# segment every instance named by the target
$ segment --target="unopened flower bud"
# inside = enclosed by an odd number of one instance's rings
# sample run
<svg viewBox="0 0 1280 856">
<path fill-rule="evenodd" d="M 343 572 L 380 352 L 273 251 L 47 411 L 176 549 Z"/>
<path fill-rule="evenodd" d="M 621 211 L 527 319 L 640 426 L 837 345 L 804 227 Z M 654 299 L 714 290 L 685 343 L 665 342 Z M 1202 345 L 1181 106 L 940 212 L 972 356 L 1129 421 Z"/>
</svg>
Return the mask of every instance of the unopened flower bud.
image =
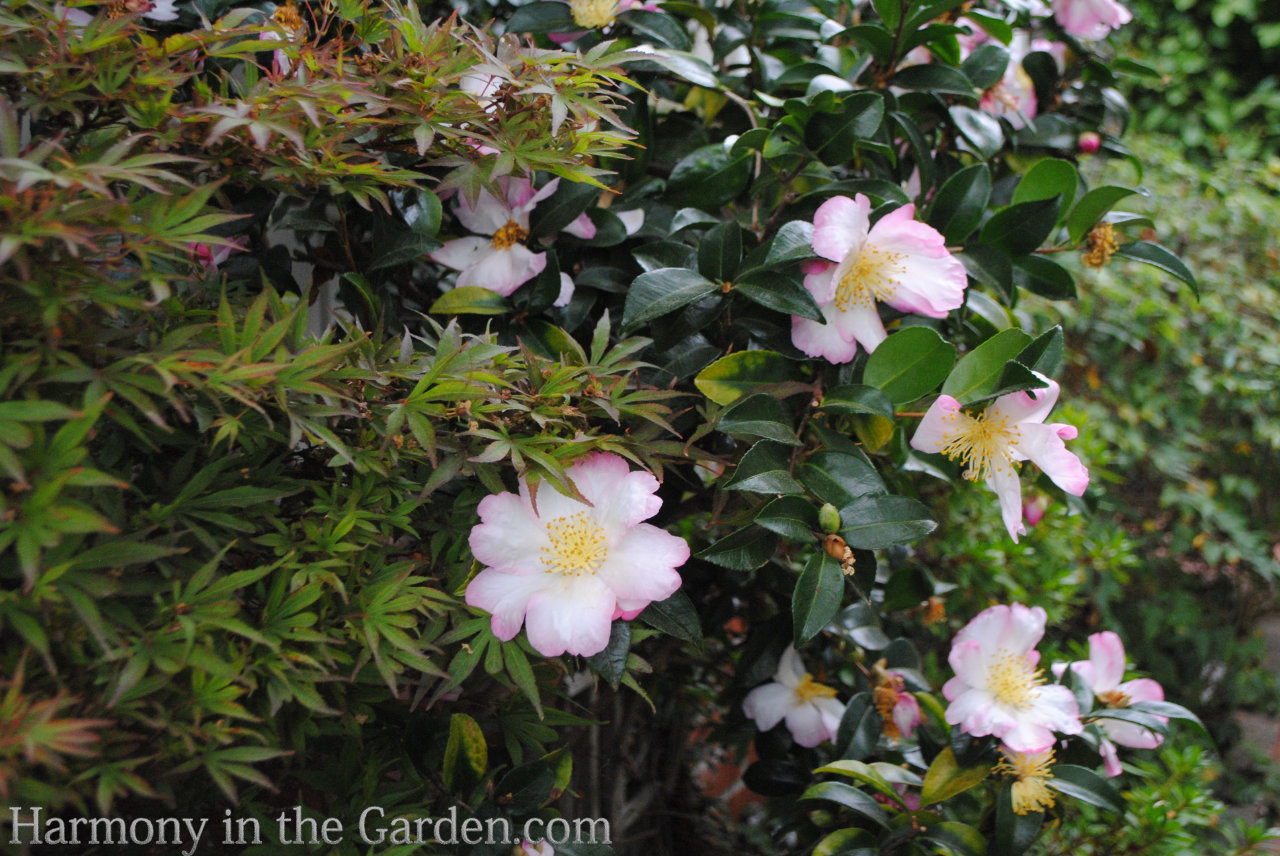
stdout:
<svg viewBox="0 0 1280 856">
<path fill-rule="evenodd" d="M 828 534 L 837 532 L 841 524 L 840 515 L 838 510 L 832 503 L 825 503 L 819 511 L 818 518 L 821 531 Z"/>
<path fill-rule="evenodd" d="M 1101 142 L 1100 136 L 1095 132 L 1087 131 L 1080 134 L 1077 141 L 1077 147 L 1079 152 L 1083 154 L 1094 154 L 1099 150 Z"/>
</svg>

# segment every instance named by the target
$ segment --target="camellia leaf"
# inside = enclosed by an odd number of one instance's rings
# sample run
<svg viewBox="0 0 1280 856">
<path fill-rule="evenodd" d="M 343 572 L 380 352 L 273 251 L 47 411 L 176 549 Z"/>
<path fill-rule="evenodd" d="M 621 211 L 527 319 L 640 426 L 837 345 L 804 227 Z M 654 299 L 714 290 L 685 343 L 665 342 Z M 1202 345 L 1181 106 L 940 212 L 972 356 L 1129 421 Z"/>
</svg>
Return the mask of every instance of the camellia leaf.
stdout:
<svg viewBox="0 0 1280 856">
<path fill-rule="evenodd" d="M 1037 838 L 1043 825 L 1044 811 L 1027 811 L 1022 814 L 1014 813 L 1012 798 L 1012 782 L 1007 782 L 1001 786 L 996 801 L 995 836 L 994 843 L 1002 856 L 1020 856 L 1027 851 Z"/>
<path fill-rule="evenodd" d="M 1028 254 L 1039 248 L 1050 235 L 1056 224 L 1061 202 L 1060 196 L 1051 198 L 1013 204 L 997 212 L 983 225 L 980 235 L 983 243 L 1000 247 L 1015 256 Z"/>
<path fill-rule="evenodd" d="M 961 359 L 947 378 L 942 388 L 942 394 L 951 396 L 963 404 L 980 400 L 995 388 L 1007 362 L 1016 358 L 1019 353 L 1031 343 L 1031 337 L 1020 329 L 1012 328 L 1000 332 L 980 345 Z"/>
<path fill-rule="evenodd" d="M 1053 789 L 1091 804 L 1120 814 L 1125 811 L 1125 803 L 1119 792 L 1108 781 L 1089 769 L 1075 765 L 1061 764 L 1053 767 L 1053 776 L 1046 782 Z"/>
<path fill-rule="evenodd" d="M 724 489 L 773 494 L 801 494 L 804 489 L 789 473 L 789 452 L 786 446 L 767 440 L 762 440 L 751 447 L 738 463 L 730 480 L 724 484 Z"/>
<path fill-rule="evenodd" d="M 789 495 L 779 497 L 768 503 L 756 514 L 755 523 L 759 526 L 794 541 L 810 541 L 813 537 L 813 533 L 819 528 L 818 513 L 812 502 L 804 497 Z"/>
<path fill-rule="evenodd" d="M 731 280 L 735 275 L 742 256 L 743 245 L 741 228 L 735 222 L 729 221 L 711 229 L 702 237 L 697 250 L 698 272 L 710 279 L 724 281 Z"/>
<path fill-rule="evenodd" d="M 592 671 L 604 678 L 615 691 L 619 686 L 624 674 L 631 643 L 631 627 L 627 621 L 613 621 L 609 641 L 603 650 L 588 658 L 587 662 Z"/>
<path fill-rule="evenodd" d="M 772 351 L 752 350 L 730 354 L 716 361 L 701 371 L 694 380 L 695 386 L 709 399 L 720 405 L 728 405 L 743 395 L 753 392 L 764 386 L 774 386 L 795 381 L 797 377 L 796 367 L 793 362 Z"/>
<path fill-rule="evenodd" d="M 928 508 L 916 500 L 901 496 L 869 495 L 860 498 L 840 510 L 842 524 L 841 535 L 850 546 L 870 550 L 913 541 L 932 531 L 937 525 Z"/>
<path fill-rule="evenodd" d="M 824 502 L 828 502 L 839 507 L 847 505 L 859 497 L 874 494 L 883 494 L 887 492 L 885 485 L 875 468 L 863 453 L 856 455 L 839 452 L 823 451 L 812 454 L 799 469 L 799 478 L 807 489 Z"/>
<path fill-rule="evenodd" d="M 811 786 L 801 795 L 801 799 L 812 800 L 826 800 L 835 802 L 849 809 L 862 818 L 884 828 L 888 828 L 888 817 L 884 809 L 869 795 L 851 786 L 841 782 L 821 782 Z"/>
<path fill-rule="evenodd" d="M 1015 285 L 1033 293 L 1052 300 L 1075 300 L 1077 295 L 1074 279 L 1068 270 L 1052 259 L 1035 254 L 1018 257 L 1012 261 L 1012 280 Z"/>
<path fill-rule="evenodd" d="M 822 322 L 824 317 L 820 308 L 810 293 L 798 278 L 788 273 L 772 271 L 767 274 L 759 273 L 748 274 L 746 278 L 734 285 L 733 291 L 758 304 L 785 314 L 794 315 Z"/>
<path fill-rule="evenodd" d="M 831 388 L 824 393 L 820 409 L 824 412 L 849 415 L 856 414 L 869 414 L 878 415 L 891 420 L 894 415 L 893 403 L 883 391 L 872 386 L 860 384 L 845 384 Z"/>
<path fill-rule="evenodd" d="M 695 301 L 718 291 L 718 285 L 694 271 L 680 268 L 663 268 L 641 274 L 633 282 L 627 294 L 622 321 L 624 328 L 633 328 L 643 323 L 673 312 Z"/>
<path fill-rule="evenodd" d="M 1079 179 L 1078 173 L 1074 165 L 1065 160 L 1053 158 L 1044 158 L 1031 167 L 1022 177 L 1015 189 L 1011 200 L 1013 204 L 1049 199 L 1059 197 L 1063 200 L 1062 211 L 1068 210 L 1074 201 Z"/>
<path fill-rule="evenodd" d="M 775 397 L 761 393 L 751 395 L 738 400 L 723 412 L 716 424 L 717 430 L 730 434 L 749 435 L 797 446 L 800 442 L 791 426 L 792 417 L 783 404 Z"/>
<path fill-rule="evenodd" d="M 929 213 L 928 222 L 943 235 L 948 245 L 960 245 L 979 225 L 990 197 L 992 184 L 989 168 L 985 163 L 978 163 L 965 168 L 950 176 L 938 191 Z"/>
<path fill-rule="evenodd" d="M 837 730 L 835 745 L 839 748 L 842 758 L 850 760 L 860 760 L 873 752 L 879 739 L 882 729 L 882 720 L 875 706 L 870 692 L 863 692 L 855 695 L 848 703 Z"/>
<path fill-rule="evenodd" d="M 639 620 L 670 636 L 689 642 L 700 648 L 704 642 L 699 616 L 690 598 L 682 591 L 678 590 L 665 600 L 652 602 L 638 615 Z"/>
<path fill-rule="evenodd" d="M 844 579 L 840 564 L 823 550 L 813 554 L 797 579 L 792 598 L 792 608 L 794 643 L 797 648 L 805 644 L 822 630 L 838 612 L 842 602 L 844 590 Z"/>
<path fill-rule="evenodd" d="M 1074 245 L 1079 244 L 1090 231 L 1117 202 L 1140 191 L 1132 188 L 1108 185 L 1095 188 L 1086 193 L 1073 207 L 1067 219 L 1067 226 L 1070 242 Z"/>
<path fill-rule="evenodd" d="M 926 327 L 908 327 L 889 336 L 868 358 L 863 374 L 863 382 L 882 391 L 897 405 L 914 401 L 931 392 L 948 376 L 955 362 L 955 347 L 941 338 L 935 331 Z"/>
<path fill-rule="evenodd" d="M 921 793 L 921 807 L 928 806 L 945 800 L 976 786 L 988 778 L 992 769 L 990 764 L 982 764 L 962 768 L 958 763 L 954 753 L 950 747 L 945 747 L 934 759 L 925 775 Z"/>
<path fill-rule="evenodd" d="M 1061 326 L 1055 326 L 1038 337 L 1024 348 L 1016 357 L 1017 362 L 1050 378 L 1055 377 L 1062 365 L 1064 357 L 1064 338 Z"/>
<path fill-rule="evenodd" d="M 575 22 L 569 8 L 566 4 L 544 0 L 536 0 L 516 8 L 506 25 L 507 32 L 516 33 L 528 33 L 569 32 L 580 28 Z"/>
<path fill-rule="evenodd" d="M 734 532 L 697 553 L 697 557 L 731 570 L 750 571 L 760 567 L 770 560 L 777 550 L 778 542 L 776 535 L 762 527 L 748 526 Z"/>
<path fill-rule="evenodd" d="M 1185 264 L 1171 251 L 1157 243 L 1146 241 L 1135 241 L 1121 246 L 1117 249 L 1115 255 L 1144 262 L 1165 271 L 1189 285 L 1198 297 L 1198 286 L 1195 276 Z"/>
<path fill-rule="evenodd" d="M 706 210 L 716 210 L 747 188 L 751 174 L 751 156 L 748 152 L 731 156 L 722 144 L 713 144 L 697 149 L 676 164 L 667 183 L 668 202 L 678 206 L 693 206 Z"/>
<path fill-rule="evenodd" d="M 428 311 L 433 314 L 457 315 L 468 314 L 497 315 L 506 313 L 509 308 L 505 298 L 495 292 L 480 286 L 463 286 L 446 292 L 432 304 Z"/>
</svg>

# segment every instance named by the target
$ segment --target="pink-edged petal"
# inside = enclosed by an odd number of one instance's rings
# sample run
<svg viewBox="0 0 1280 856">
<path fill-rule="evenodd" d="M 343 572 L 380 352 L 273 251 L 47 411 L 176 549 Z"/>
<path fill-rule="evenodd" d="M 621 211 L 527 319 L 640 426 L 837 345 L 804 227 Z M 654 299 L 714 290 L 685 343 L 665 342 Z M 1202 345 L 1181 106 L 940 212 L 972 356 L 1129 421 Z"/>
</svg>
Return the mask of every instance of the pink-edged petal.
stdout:
<svg viewBox="0 0 1280 856">
<path fill-rule="evenodd" d="M 469 536 L 469 542 L 473 556 L 484 565 L 509 573 L 520 574 L 537 574 L 544 570 L 541 564 L 539 549 L 548 540 L 544 523 L 534 516 L 526 503 L 514 494 L 505 493 L 489 495 L 479 503 L 478 511 L 482 523 L 473 527 Z"/>
<path fill-rule="evenodd" d="M 1013 751 L 1029 754 L 1037 754 L 1047 751 L 1052 748 L 1055 742 L 1055 738 L 1052 731 L 1035 722 L 1023 718 L 1015 721 L 1012 727 L 997 735 L 1001 740 L 1004 746 Z"/>
<path fill-rule="evenodd" d="M 1036 372 L 1039 379 L 1048 383 L 1048 387 L 1011 393 L 997 398 L 988 409 L 993 418 L 1003 417 L 1011 424 L 1042 423 L 1054 406 L 1059 396 L 1060 388 L 1056 381 Z"/>
<path fill-rule="evenodd" d="M 1040 468 L 1056 484 L 1068 493 L 1078 496 L 1084 494 L 1089 482 L 1089 472 L 1076 455 L 1067 449 L 1061 435 L 1055 425 L 1039 425 L 1031 423 L 1019 426 L 1020 437 L 1015 444 L 1015 450 Z"/>
<path fill-rule="evenodd" d="M 629 599 L 627 600 L 619 599 L 612 617 L 615 621 L 620 619 L 628 621 L 634 620 L 647 607 L 651 601 L 642 599 Z"/>
<path fill-rule="evenodd" d="M 626 459 L 612 453 L 597 452 L 576 461 L 565 473 L 578 487 L 582 494 L 593 506 L 591 517 L 611 531 L 631 526 L 651 517 L 661 509 L 662 501 L 656 494 L 660 484 L 653 475 L 643 470 L 632 471 Z"/>
<path fill-rule="evenodd" d="M 615 607 L 614 595 L 607 585 L 595 577 L 587 576 L 568 578 L 557 575 L 549 575 L 556 583 L 534 593 L 529 600 L 526 615 L 526 631 L 530 644 L 541 654 L 550 657 L 566 653 L 590 657 L 603 650 L 608 645 L 612 617 Z"/>
<path fill-rule="evenodd" d="M 768 731 L 777 725 L 795 705 L 795 695 L 791 689 L 776 682 L 769 682 L 752 690 L 744 699 L 743 708 L 746 716 L 754 720 L 761 731 Z"/>
<path fill-rule="evenodd" d="M 985 647 L 982 641 L 975 639 L 961 640 L 957 638 L 948 656 L 948 661 L 956 675 L 957 679 L 967 686 L 985 686 L 991 654 L 995 649 Z"/>
<path fill-rule="evenodd" d="M 558 296 L 552 305 L 556 307 L 562 307 L 568 305 L 575 291 L 575 284 L 569 274 L 562 272 L 560 274 L 560 290 Z"/>
<path fill-rule="evenodd" d="M 176 9 L 174 0 L 154 0 L 152 7 L 149 11 L 142 13 L 142 17 L 152 20 L 164 22 L 172 21 L 178 19 L 178 13 Z"/>
<path fill-rule="evenodd" d="M 843 337 L 836 323 L 838 312 L 833 303 L 821 307 L 826 324 L 821 324 L 810 319 L 792 315 L 792 343 L 796 348 L 809 356 L 822 358 L 834 364 L 847 363 L 855 357 L 857 352 L 857 342 Z"/>
<path fill-rule="evenodd" d="M 1092 667 L 1094 680 L 1088 682 L 1088 686 L 1095 694 L 1116 689 L 1123 680 L 1126 662 L 1125 651 L 1120 637 L 1112 631 L 1103 631 L 1089 636 L 1089 663 Z"/>
<path fill-rule="evenodd" d="M 1086 661 L 1078 661 L 1070 664 L 1072 671 L 1079 675 L 1085 685 L 1095 692 L 1099 690 L 1094 689 L 1098 682 L 1098 677 L 1093 663 Z"/>
<path fill-rule="evenodd" d="M 1163 736 L 1134 723 L 1108 719 L 1099 719 L 1096 723 L 1108 738 L 1117 744 L 1132 748 L 1151 749 L 1157 748 L 1163 741 Z"/>
<path fill-rule="evenodd" d="M 681 585 L 681 577 L 675 569 L 688 560 L 691 551 L 685 540 L 647 523 L 642 523 L 627 531 L 620 542 L 608 548 L 607 558 L 596 574 L 613 590 L 623 608 L 632 609 L 637 602 L 661 601 L 671 596 Z"/>
<path fill-rule="evenodd" d="M 1114 777 L 1120 775 L 1123 771 L 1115 744 L 1104 737 L 1100 739 L 1098 750 L 1104 761 L 1104 769 L 1108 777 Z"/>
<path fill-rule="evenodd" d="M 583 213 L 562 230 L 566 233 L 585 240 L 589 240 L 595 237 L 597 229 L 593 221 L 589 218 L 587 214 Z"/>
<path fill-rule="evenodd" d="M 945 318 L 949 312 L 961 306 L 964 301 L 964 293 L 967 286 L 967 274 L 961 262 L 953 256 L 948 255 L 943 258 L 910 257 L 903 261 L 904 274 L 892 297 L 885 302 L 900 311 L 936 318 Z"/>
<path fill-rule="evenodd" d="M 1002 518 L 1007 530 L 1014 542 L 1018 543 L 1018 536 L 1026 533 L 1021 513 L 1022 505 L 1020 480 L 1017 472 L 1011 465 L 1003 463 L 987 471 L 985 479 L 986 483 L 997 495 L 1001 510 Z"/>
<path fill-rule="evenodd" d="M 1148 678 L 1139 678 L 1118 685 L 1119 691 L 1126 695 L 1133 702 L 1147 701 L 1164 701 L 1165 695 L 1162 686 L 1155 680 Z"/>
<path fill-rule="evenodd" d="M 865 196 L 858 193 L 854 199 L 840 196 L 827 200 L 815 211 L 812 244 L 814 252 L 830 261 L 841 262 L 852 252 L 860 251 L 869 232 L 870 200 Z"/>
<path fill-rule="evenodd" d="M 908 693 L 900 693 L 892 710 L 892 718 L 895 725 L 903 737 L 910 738 L 915 728 L 921 721 L 921 714 L 918 702 L 914 696 Z"/>
<path fill-rule="evenodd" d="M 809 748 L 814 747 L 829 739 L 830 735 L 823 717 L 821 711 L 813 705 L 807 703 L 792 708 L 785 716 L 786 726 L 798 745 Z"/>
<path fill-rule="evenodd" d="M 545 254 L 534 253 L 522 245 L 515 244 L 505 249 L 491 249 L 487 254 L 483 254 L 478 262 L 461 273 L 457 280 L 457 287 L 480 286 L 507 297 L 523 284 L 543 271 L 546 264 Z"/>
<path fill-rule="evenodd" d="M 1042 638 L 1048 616 L 1043 608 L 1014 603 L 995 605 L 984 610 L 956 634 L 956 642 L 977 642 L 985 652 L 992 654 L 1001 651 L 1018 654 L 1028 654 Z"/>
<path fill-rule="evenodd" d="M 1080 734 L 1083 730 L 1083 725 L 1080 721 L 1078 703 L 1070 689 L 1061 685 L 1042 685 L 1036 689 L 1035 700 L 1027 716 L 1035 718 L 1047 727 L 1062 734 Z"/>
<path fill-rule="evenodd" d="M 492 235 L 512 219 L 511 211 L 503 201 L 486 190 L 480 190 L 474 205 L 470 203 L 465 195 L 460 195 L 454 214 L 467 230 L 482 235 Z"/>
<path fill-rule="evenodd" d="M 873 352 L 888 336 L 874 303 L 856 303 L 849 308 L 836 315 L 835 324 L 842 337 L 856 341 L 869 353 Z"/>
<path fill-rule="evenodd" d="M 475 266 L 491 248 L 491 241 L 485 238 L 475 237 L 467 237 L 446 242 L 443 246 L 428 254 L 429 258 L 436 262 L 452 269 L 461 271 Z"/>
<path fill-rule="evenodd" d="M 984 691 L 972 689 L 958 695 L 945 712 L 945 720 L 952 725 L 959 725 L 964 732 L 977 737 L 993 735 L 998 737 L 1015 726 L 1016 722 L 1002 706 L 996 704 L 992 696 Z"/>
<path fill-rule="evenodd" d="M 837 266 L 823 260 L 809 260 L 805 263 L 810 267 L 805 272 L 803 284 L 820 306 L 825 306 L 833 303 L 835 297 L 836 285 L 834 278 L 834 272 Z"/>
<path fill-rule="evenodd" d="M 917 428 L 910 441 L 911 447 L 925 453 L 939 453 L 960 426 L 959 420 L 966 420 L 970 418 L 962 412 L 960 403 L 954 398 L 945 394 L 939 396 L 929 407 Z"/>
<path fill-rule="evenodd" d="M 494 569 L 485 569 L 469 582 L 465 596 L 466 603 L 486 610 L 492 614 L 491 625 L 494 635 L 505 642 L 517 636 L 523 622 L 531 599 L 552 581 L 547 575 L 516 575 L 504 573 Z"/>
</svg>

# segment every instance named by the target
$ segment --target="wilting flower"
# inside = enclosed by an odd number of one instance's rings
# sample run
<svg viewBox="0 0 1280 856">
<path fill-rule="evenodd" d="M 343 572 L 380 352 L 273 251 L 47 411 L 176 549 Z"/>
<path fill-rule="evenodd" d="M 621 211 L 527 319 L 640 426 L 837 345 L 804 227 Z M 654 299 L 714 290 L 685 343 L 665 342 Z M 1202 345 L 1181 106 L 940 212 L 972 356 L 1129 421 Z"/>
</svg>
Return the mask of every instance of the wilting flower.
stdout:
<svg viewBox="0 0 1280 856">
<path fill-rule="evenodd" d="M 805 671 L 803 664 L 793 646 L 788 645 L 780 658 L 773 680 L 752 690 L 744 700 L 743 707 L 746 716 L 754 720 L 761 731 L 768 731 L 785 719 L 786 726 L 798 744 L 807 747 L 816 746 L 824 741 L 834 739 L 844 712 L 844 705 L 835 698 L 836 689 L 815 682 L 811 674 Z"/>
<path fill-rule="evenodd" d="M 166 22 L 176 20 L 179 15 L 175 7 L 176 0 L 116 0 L 105 4 L 107 15 L 112 18 L 133 14 L 155 21 Z M 87 26 L 94 18 L 83 7 L 69 8 L 57 3 L 54 8 L 55 15 L 73 28 L 81 29 Z"/>
<path fill-rule="evenodd" d="M 497 183 L 502 196 L 496 196 L 488 190 L 481 190 L 473 205 L 464 197 L 459 199 L 455 212 L 458 219 L 469 231 L 489 237 L 466 237 L 450 241 L 429 255 L 434 261 L 461 272 L 457 279 L 457 286 L 480 286 L 506 296 L 542 272 L 546 264 L 545 254 L 532 252 L 524 243 L 529 236 L 529 215 L 537 203 L 551 195 L 558 186 L 559 178 L 553 179 L 540 189 L 535 190 L 528 178 L 502 177 Z"/>
<path fill-rule="evenodd" d="M 1164 701 L 1163 687 L 1153 679 L 1143 678 L 1123 682 L 1126 659 L 1123 644 L 1118 635 L 1109 630 L 1089 636 L 1090 655 L 1088 660 L 1073 662 L 1069 664 L 1057 663 L 1051 668 L 1059 677 L 1069 668 L 1081 678 L 1091 691 L 1098 702 L 1109 708 L 1125 708 L 1135 701 Z M 1135 748 L 1154 749 L 1162 743 L 1163 736 L 1136 723 L 1102 718 L 1095 722 L 1104 735 L 1099 747 L 1108 776 L 1116 776 L 1122 772 L 1115 744 Z M 1167 717 L 1155 717 L 1166 723 Z"/>
<path fill-rule="evenodd" d="M 1066 686 L 1045 684 L 1042 671 L 1038 670 L 1039 654 L 1034 648 L 1044 633 L 1046 614 L 1041 607 L 1031 608 L 1018 604 L 990 606 L 956 634 L 948 661 L 957 675 L 944 685 L 943 694 L 951 703 L 945 712 L 946 721 L 974 737 L 995 736 L 1011 751 L 1032 754 L 1044 752 L 1053 746 L 1055 731 L 1065 734 L 1079 734 L 1083 730 L 1074 696 Z"/>
<path fill-rule="evenodd" d="M 1132 19 L 1132 14 L 1115 0 L 1052 0 L 1052 7 L 1055 20 L 1067 33 L 1089 39 L 1100 39 L 1106 37 L 1110 30 L 1123 25 Z"/>
<path fill-rule="evenodd" d="M 1048 497 L 1043 494 L 1039 494 L 1024 502 L 1022 509 L 1023 520 L 1027 526 L 1033 527 L 1037 526 L 1042 519 L 1050 504 Z"/>
<path fill-rule="evenodd" d="M 608 645 L 612 619 L 633 619 L 652 601 L 664 600 L 676 591 L 682 582 L 676 570 L 691 554 L 686 541 L 644 522 L 661 508 L 657 480 L 647 472 L 631 471 L 626 461 L 616 454 L 596 453 L 578 461 L 565 472 L 590 505 L 545 487 L 537 493 L 536 505 L 523 478 L 517 495 L 508 492 L 487 496 L 477 508 L 482 521 L 471 530 L 469 541 L 474 557 L 486 566 L 466 587 L 466 603 L 492 612 L 492 631 L 502 641 L 513 639 L 524 623 L 531 645 L 545 656 L 596 654 Z"/>
<path fill-rule="evenodd" d="M 955 398 L 943 394 L 930 406 L 911 440 L 911 447 L 926 453 L 940 453 L 965 465 L 964 478 L 974 481 L 984 481 L 998 496 L 1005 525 L 1014 542 L 1026 531 L 1022 521 L 1021 486 L 1017 469 L 1018 462 L 1031 460 L 1060 487 L 1073 495 L 1082 495 L 1089 482 L 1088 471 L 1074 454 L 1067 450 L 1063 441 L 1077 437 L 1077 428 L 1063 423 L 1044 424 L 1044 420 L 1057 401 L 1059 384 L 1036 372 L 1037 377 L 1048 384 L 1047 388 L 1013 393 L 999 397 L 982 412 L 975 415 L 965 412 Z"/>
<path fill-rule="evenodd" d="M 904 737 L 909 739 L 922 718 L 918 702 L 913 694 L 904 691 L 904 680 L 900 673 L 885 668 L 886 661 L 881 660 L 872 667 L 873 700 L 883 720 L 883 730 L 886 736 L 892 738 Z"/>
<path fill-rule="evenodd" d="M 914 220 L 914 205 L 905 205 L 884 216 L 872 227 L 869 222 L 871 203 L 862 193 L 853 198 L 835 197 L 824 202 L 815 212 L 812 248 L 822 260 L 806 264 L 804 283 L 820 307 L 826 324 L 793 315 L 791 340 L 803 353 L 839 364 L 854 358 L 859 343 L 870 353 L 888 336 L 876 308 L 879 301 L 901 310 L 940 319 L 962 304 L 967 281 L 964 266 L 946 250 L 943 237 L 932 227 Z"/>
<path fill-rule="evenodd" d="M 1054 795 L 1048 784 L 1048 780 L 1054 778 L 1051 770 L 1054 759 L 1054 752 L 1051 748 L 1041 753 L 1021 753 L 1002 748 L 1003 757 L 995 771 L 1015 776 L 1011 789 L 1012 805 L 1015 814 L 1024 815 L 1031 811 L 1041 811 L 1052 807 L 1055 803 Z"/>
</svg>

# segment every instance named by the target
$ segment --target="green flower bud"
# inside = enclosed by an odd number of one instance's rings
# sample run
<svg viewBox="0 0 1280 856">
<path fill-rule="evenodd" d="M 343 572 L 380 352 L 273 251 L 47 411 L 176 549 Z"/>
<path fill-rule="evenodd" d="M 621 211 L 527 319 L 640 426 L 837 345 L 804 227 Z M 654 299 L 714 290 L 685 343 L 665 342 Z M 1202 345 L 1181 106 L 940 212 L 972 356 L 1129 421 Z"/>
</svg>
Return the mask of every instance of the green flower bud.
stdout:
<svg viewBox="0 0 1280 856">
<path fill-rule="evenodd" d="M 830 503 L 825 503 L 821 508 L 818 515 L 819 524 L 822 531 L 829 534 L 836 532 L 840 528 L 841 522 L 838 509 Z"/>
</svg>

